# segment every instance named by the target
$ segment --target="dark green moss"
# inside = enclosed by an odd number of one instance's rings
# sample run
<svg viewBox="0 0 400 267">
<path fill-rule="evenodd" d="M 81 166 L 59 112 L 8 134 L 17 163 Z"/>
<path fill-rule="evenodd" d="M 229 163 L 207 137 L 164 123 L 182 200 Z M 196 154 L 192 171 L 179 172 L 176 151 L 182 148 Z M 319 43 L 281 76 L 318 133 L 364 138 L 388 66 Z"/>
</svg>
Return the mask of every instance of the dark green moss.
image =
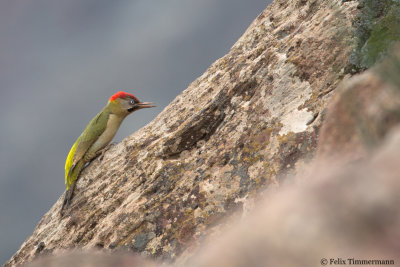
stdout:
<svg viewBox="0 0 400 267">
<path fill-rule="evenodd" d="M 356 47 L 350 59 L 350 65 L 347 71 L 353 73 L 357 73 L 369 68 L 377 62 L 381 61 L 386 56 L 387 52 L 393 45 L 395 43 L 400 41 L 400 0 L 359 0 L 360 15 L 352 22 L 356 29 L 355 35 L 356 37 Z"/>
</svg>

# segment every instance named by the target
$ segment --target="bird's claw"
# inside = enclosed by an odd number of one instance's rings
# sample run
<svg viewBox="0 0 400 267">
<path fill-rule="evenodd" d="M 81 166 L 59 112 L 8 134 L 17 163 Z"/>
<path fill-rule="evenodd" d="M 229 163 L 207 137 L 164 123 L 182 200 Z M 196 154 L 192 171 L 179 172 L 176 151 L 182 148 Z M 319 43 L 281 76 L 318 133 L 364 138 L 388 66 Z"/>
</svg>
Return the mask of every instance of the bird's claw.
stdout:
<svg viewBox="0 0 400 267">
<path fill-rule="evenodd" d="M 100 151 L 100 154 L 98 158 L 98 162 L 101 162 L 103 159 L 106 151 L 107 151 L 113 146 L 117 144 L 115 143 L 111 143 L 109 144 L 104 148 Z"/>
</svg>

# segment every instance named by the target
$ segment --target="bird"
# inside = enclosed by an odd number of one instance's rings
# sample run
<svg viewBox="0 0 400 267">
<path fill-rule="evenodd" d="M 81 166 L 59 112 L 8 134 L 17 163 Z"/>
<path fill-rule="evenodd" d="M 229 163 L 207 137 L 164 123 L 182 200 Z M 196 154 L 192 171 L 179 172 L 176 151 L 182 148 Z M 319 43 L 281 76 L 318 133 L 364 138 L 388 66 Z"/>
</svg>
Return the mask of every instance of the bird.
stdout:
<svg viewBox="0 0 400 267">
<path fill-rule="evenodd" d="M 127 116 L 135 111 L 145 108 L 151 108 L 156 106 L 151 102 L 141 102 L 135 95 L 120 91 L 110 97 L 107 104 L 88 124 L 71 148 L 66 160 L 65 167 L 65 175 L 66 191 L 63 203 L 60 212 L 62 216 L 64 208 L 69 205 L 72 199 L 76 183 L 83 168 L 95 158 L 100 155 L 103 156 L 105 151 L 109 148 L 109 144 L 115 135 L 122 122 Z"/>
</svg>

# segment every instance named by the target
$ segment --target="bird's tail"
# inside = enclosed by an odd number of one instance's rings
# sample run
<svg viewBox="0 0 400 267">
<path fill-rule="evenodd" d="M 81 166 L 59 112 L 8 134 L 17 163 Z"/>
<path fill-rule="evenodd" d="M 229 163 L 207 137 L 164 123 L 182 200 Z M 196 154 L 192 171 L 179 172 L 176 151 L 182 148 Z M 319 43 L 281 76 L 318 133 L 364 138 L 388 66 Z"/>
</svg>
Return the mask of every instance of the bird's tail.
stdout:
<svg viewBox="0 0 400 267">
<path fill-rule="evenodd" d="M 73 196 L 74 191 L 77 180 L 78 177 L 80 173 L 85 165 L 85 162 L 82 160 L 77 162 L 77 164 L 72 166 L 69 171 L 66 177 L 67 189 L 66 194 L 65 192 L 64 200 L 61 207 L 60 212 L 61 216 L 63 216 L 64 211 L 64 207 L 69 205 Z"/>
</svg>

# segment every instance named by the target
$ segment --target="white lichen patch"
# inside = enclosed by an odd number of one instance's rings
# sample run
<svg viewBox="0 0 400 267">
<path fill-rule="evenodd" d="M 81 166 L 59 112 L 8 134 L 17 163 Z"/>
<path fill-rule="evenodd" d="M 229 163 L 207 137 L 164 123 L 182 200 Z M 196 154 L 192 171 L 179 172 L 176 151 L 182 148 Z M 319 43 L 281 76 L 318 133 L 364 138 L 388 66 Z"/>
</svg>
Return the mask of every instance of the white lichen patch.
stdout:
<svg viewBox="0 0 400 267">
<path fill-rule="evenodd" d="M 305 131 L 307 128 L 307 123 L 313 118 L 313 114 L 303 109 L 304 110 L 294 110 L 290 112 L 280 119 L 283 125 L 279 133 L 280 135 L 284 135 L 290 132 L 295 132 L 293 133 L 301 132 Z"/>
<path fill-rule="evenodd" d="M 310 85 L 307 81 L 301 81 L 296 75 L 296 66 L 287 60 L 286 54 L 281 53 L 277 53 L 278 59 L 273 73 L 274 81 L 274 88 L 271 95 L 265 104 L 270 111 L 272 117 L 278 118 L 283 125 L 279 133 L 281 136 L 290 132 L 295 133 L 305 131 L 307 128 L 307 122 L 309 122 L 313 115 L 311 112 L 303 109 L 299 110 L 299 106 L 305 103 L 312 95 L 312 89 Z"/>
</svg>

